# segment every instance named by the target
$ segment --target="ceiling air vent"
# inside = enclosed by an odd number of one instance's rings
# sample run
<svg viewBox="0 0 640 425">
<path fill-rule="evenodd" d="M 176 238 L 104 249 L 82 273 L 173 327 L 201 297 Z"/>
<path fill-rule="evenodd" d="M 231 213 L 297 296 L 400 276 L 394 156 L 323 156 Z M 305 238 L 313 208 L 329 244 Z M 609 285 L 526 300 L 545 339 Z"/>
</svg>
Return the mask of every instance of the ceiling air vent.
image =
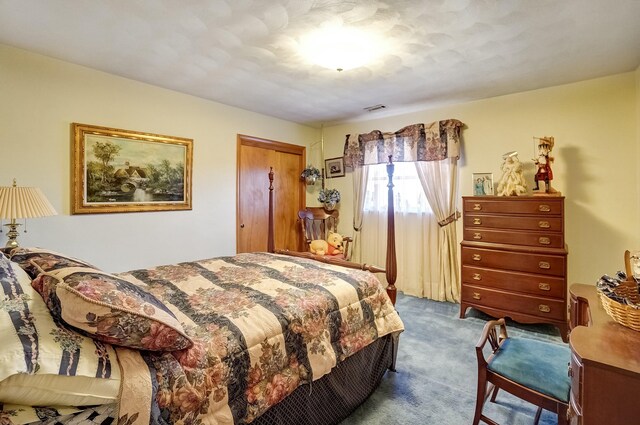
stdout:
<svg viewBox="0 0 640 425">
<path fill-rule="evenodd" d="M 381 104 L 376 104 L 378 105 L 375 105 L 363 108 L 365 111 L 372 112 L 386 108 L 386 106 Z"/>
</svg>

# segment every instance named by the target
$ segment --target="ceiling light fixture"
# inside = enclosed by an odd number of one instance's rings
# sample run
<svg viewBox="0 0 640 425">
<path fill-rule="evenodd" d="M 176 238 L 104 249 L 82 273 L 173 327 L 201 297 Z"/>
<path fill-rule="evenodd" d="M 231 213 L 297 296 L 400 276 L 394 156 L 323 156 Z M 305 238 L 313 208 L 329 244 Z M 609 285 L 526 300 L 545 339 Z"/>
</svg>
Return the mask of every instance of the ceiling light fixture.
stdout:
<svg viewBox="0 0 640 425">
<path fill-rule="evenodd" d="M 377 34 L 353 27 L 331 26 L 326 25 L 321 28 L 302 36 L 300 40 L 300 53 L 309 61 L 323 67 L 340 71 L 352 69 L 368 64 L 384 53 L 384 42 Z"/>
</svg>

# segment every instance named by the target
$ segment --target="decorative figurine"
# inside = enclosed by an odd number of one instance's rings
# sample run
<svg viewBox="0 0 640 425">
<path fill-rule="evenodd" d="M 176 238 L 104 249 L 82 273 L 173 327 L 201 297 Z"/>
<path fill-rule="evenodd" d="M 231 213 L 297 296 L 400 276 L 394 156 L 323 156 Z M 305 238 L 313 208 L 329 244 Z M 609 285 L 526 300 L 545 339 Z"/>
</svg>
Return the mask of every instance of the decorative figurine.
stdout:
<svg viewBox="0 0 640 425">
<path fill-rule="evenodd" d="M 534 194 L 542 192 L 539 186 L 540 181 L 544 181 L 544 193 L 549 194 L 558 194 L 556 190 L 551 187 L 551 180 L 553 180 L 553 173 L 551 167 L 551 163 L 555 160 L 550 154 L 554 146 L 554 137 L 546 137 L 538 138 L 537 151 L 537 159 L 534 159 L 534 163 L 538 167 L 534 178 L 535 182 Z M 534 136 L 534 142 L 536 139 Z"/>
<path fill-rule="evenodd" d="M 517 151 L 512 151 L 504 154 L 503 157 L 503 163 L 501 166 L 502 175 L 498 183 L 497 190 L 497 196 L 518 196 L 525 195 L 527 191 L 527 185 L 523 173 L 523 166 L 519 160 Z"/>
</svg>

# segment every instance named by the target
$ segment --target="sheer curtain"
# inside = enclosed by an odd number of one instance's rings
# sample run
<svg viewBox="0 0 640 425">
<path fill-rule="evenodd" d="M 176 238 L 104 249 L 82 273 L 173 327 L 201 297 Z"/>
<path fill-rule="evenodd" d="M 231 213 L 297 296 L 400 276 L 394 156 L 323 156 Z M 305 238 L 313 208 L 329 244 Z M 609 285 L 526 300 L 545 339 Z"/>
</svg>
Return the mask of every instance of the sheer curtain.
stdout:
<svg viewBox="0 0 640 425">
<path fill-rule="evenodd" d="M 396 288 L 412 296 L 440 299 L 437 292 L 432 289 L 439 286 L 440 271 L 437 250 L 433 248 L 439 245 L 439 231 L 438 221 L 430 208 L 418 177 L 414 163 L 395 163 L 394 181 L 394 202 L 397 263 L 398 272 Z M 362 257 L 367 263 L 384 265 L 386 256 L 387 221 L 387 174 L 385 165 L 371 165 L 364 205 L 362 238 Z"/>
<path fill-rule="evenodd" d="M 425 296 L 436 300 L 458 302 L 460 298 L 459 279 L 457 255 L 457 239 L 455 222 L 457 218 L 456 204 L 458 193 L 458 176 L 457 161 L 454 157 L 442 161 L 416 162 L 415 166 L 420 182 L 438 225 L 438 237 L 436 242 L 437 252 L 437 265 L 438 275 L 436 279 L 431 280 Z"/>
<path fill-rule="evenodd" d="M 387 266 L 388 291 L 395 294 L 396 268 L 398 276 L 397 288 L 411 295 L 422 296 L 444 301 L 459 301 L 459 289 L 455 225 L 450 224 L 458 219 L 455 207 L 457 196 L 457 161 L 460 156 L 460 129 L 465 124 L 455 119 L 448 119 L 425 124 L 412 124 L 392 133 L 375 130 L 365 134 L 347 135 L 344 147 L 345 164 L 354 171 L 354 192 L 356 199 L 354 206 L 354 228 L 358 228 L 360 217 L 357 212 L 362 211 L 362 231 L 360 237 L 360 260 Z M 373 169 L 390 161 L 396 169 L 394 180 L 394 216 L 395 242 L 389 245 L 390 253 L 386 252 L 388 219 L 386 215 L 386 176 L 382 170 Z M 363 176 L 358 169 L 369 166 L 369 178 L 363 181 Z M 424 168 L 415 162 L 438 163 Z"/>
<path fill-rule="evenodd" d="M 362 257 L 361 248 L 361 230 L 363 226 L 363 215 L 365 196 L 367 189 L 368 176 L 369 166 L 357 166 L 353 170 L 353 191 L 354 195 L 353 212 L 353 241 L 351 247 L 351 261 L 360 262 Z"/>
<path fill-rule="evenodd" d="M 392 133 L 375 130 L 365 134 L 347 135 L 344 148 L 345 165 L 354 171 L 354 229 L 362 229 L 359 236 L 360 242 L 353 259 L 376 264 L 386 264 L 385 257 L 389 258 L 392 264 L 397 252 L 397 288 L 409 294 L 444 301 L 459 301 L 459 277 L 455 225 L 458 215 L 455 209 L 458 195 L 457 186 L 457 161 L 460 155 L 460 131 L 464 124 L 454 118 L 425 124 L 413 124 Z M 387 239 L 386 193 L 387 177 L 382 164 L 391 161 L 396 169 L 394 182 L 395 253 L 392 245 L 391 256 L 387 251 Z M 387 273 L 391 289 L 396 280 L 394 275 Z M 369 177 L 364 176 L 360 171 L 369 165 Z"/>
</svg>

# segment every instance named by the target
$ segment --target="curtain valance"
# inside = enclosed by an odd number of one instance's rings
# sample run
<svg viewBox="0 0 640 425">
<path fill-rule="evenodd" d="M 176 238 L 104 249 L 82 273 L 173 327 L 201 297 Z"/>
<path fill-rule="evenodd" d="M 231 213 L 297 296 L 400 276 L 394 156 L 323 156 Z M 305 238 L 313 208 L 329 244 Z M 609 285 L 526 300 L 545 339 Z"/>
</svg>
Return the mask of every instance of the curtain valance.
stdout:
<svg viewBox="0 0 640 425">
<path fill-rule="evenodd" d="M 345 140 L 344 151 L 345 166 L 353 168 L 374 164 L 387 163 L 391 154 L 393 162 L 431 161 L 449 158 L 459 158 L 460 129 L 464 123 L 454 119 L 448 119 L 425 124 L 421 123 L 408 126 L 392 133 L 384 133 L 378 130 L 365 134 L 361 134 L 353 136 L 347 135 Z"/>
</svg>

